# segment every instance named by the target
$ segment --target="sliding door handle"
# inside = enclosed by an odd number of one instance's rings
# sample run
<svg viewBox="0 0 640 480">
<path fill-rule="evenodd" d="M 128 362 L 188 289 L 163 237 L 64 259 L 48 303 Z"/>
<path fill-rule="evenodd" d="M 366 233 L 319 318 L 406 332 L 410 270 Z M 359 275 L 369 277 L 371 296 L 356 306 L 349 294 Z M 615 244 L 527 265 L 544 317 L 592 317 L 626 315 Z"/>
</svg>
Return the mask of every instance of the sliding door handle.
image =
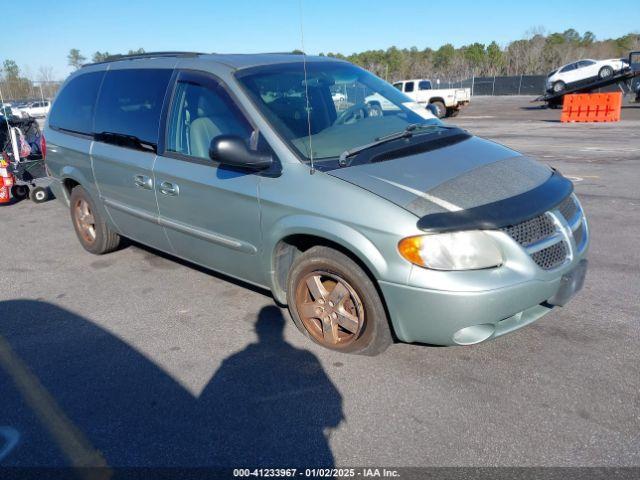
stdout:
<svg viewBox="0 0 640 480">
<path fill-rule="evenodd" d="M 143 175 L 135 175 L 134 178 L 134 184 L 139 188 L 150 190 L 153 188 L 153 181 L 150 177 Z"/>
</svg>

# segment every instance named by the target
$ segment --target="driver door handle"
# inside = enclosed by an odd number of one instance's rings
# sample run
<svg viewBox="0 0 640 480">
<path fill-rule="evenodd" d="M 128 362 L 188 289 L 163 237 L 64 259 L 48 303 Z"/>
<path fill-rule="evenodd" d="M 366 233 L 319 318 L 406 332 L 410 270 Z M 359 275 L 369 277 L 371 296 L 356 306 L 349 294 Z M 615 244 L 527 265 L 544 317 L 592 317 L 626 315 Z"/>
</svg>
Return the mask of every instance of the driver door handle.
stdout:
<svg viewBox="0 0 640 480">
<path fill-rule="evenodd" d="M 171 196 L 175 196 L 179 194 L 179 186 L 166 181 L 162 181 L 159 186 L 159 190 L 162 194 Z"/>
</svg>

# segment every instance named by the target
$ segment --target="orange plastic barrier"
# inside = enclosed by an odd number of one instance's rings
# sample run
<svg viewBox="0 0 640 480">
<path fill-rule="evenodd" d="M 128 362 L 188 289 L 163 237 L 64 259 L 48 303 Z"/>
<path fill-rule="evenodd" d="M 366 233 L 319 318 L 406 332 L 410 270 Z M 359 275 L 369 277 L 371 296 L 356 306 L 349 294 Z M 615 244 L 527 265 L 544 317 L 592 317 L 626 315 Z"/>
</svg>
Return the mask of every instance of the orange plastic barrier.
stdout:
<svg viewBox="0 0 640 480">
<path fill-rule="evenodd" d="M 612 93 L 578 94 L 569 94 L 564 97 L 562 114 L 561 115 L 561 122 L 614 122 L 619 121 L 621 116 L 622 96 L 622 92 L 616 92 Z"/>
</svg>

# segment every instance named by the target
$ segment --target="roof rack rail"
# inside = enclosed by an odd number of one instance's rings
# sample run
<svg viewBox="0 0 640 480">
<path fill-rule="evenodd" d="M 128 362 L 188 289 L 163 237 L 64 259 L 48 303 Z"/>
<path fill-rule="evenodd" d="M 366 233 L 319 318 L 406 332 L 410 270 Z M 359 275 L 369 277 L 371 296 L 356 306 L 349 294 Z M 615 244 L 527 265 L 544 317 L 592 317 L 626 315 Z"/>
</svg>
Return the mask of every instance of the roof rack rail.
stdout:
<svg viewBox="0 0 640 480">
<path fill-rule="evenodd" d="M 96 65 L 124 60 L 131 60 L 147 58 L 176 57 L 193 57 L 205 54 L 201 52 L 168 51 L 160 51 L 158 52 L 148 52 L 137 54 L 117 54 L 109 56 L 106 60 L 91 63 L 83 64 L 82 67 L 93 65 Z"/>
</svg>

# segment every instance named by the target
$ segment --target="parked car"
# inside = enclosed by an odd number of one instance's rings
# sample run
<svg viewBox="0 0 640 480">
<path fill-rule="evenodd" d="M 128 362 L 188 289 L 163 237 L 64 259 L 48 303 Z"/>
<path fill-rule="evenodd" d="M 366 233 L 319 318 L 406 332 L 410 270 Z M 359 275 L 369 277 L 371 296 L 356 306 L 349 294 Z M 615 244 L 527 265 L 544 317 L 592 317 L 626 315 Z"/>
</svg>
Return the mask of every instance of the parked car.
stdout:
<svg viewBox="0 0 640 480">
<path fill-rule="evenodd" d="M 315 343 L 342 352 L 374 355 L 384 350 L 394 339 L 443 345 L 471 345 L 517 330 L 567 302 L 583 285 L 589 239 L 587 223 L 571 182 L 560 173 L 510 149 L 442 123 L 393 86 L 348 62 L 323 57 L 271 54 L 239 55 L 153 54 L 87 66 L 73 73 L 61 88 L 44 127 L 48 146 L 46 161 L 55 195 L 69 206 L 72 222 L 82 247 L 97 255 L 115 250 L 122 236 L 271 291 L 277 302 L 287 305 L 296 326 Z M 375 93 L 394 105 L 396 110 L 374 111 L 363 99 Z M 343 85 L 350 107 L 338 113 L 330 88 Z"/>
<path fill-rule="evenodd" d="M 598 79 L 605 79 L 610 77 L 626 68 L 628 64 L 624 59 L 615 59 L 599 60 L 586 59 L 567 64 L 548 74 L 546 84 L 547 91 L 557 92 L 561 92 L 569 85 L 575 85 L 584 82 L 584 83 Z"/>
<path fill-rule="evenodd" d="M 43 101 L 39 101 L 33 102 L 22 108 L 21 110 L 30 116 L 30 117 L 37 118 L 45 117 L 49 112 L 50 108 L 50 101 L 47 100 Z"/>
<path fill-rule="evenodd" d="M 393 85 L 422 106 L 433 105 L 437 118 L 443 118 L 446 116 L 456 116 L 461 108 L 470 102 L 470 88 L 441 89 L 434 89 L 431 81 L 427 79 L 412 79 L 395 82 Z"/>
<path fill-rule="evenodd" d="M 12 118 L 19 119 L 28 118 L 28 115 L 23 111 L 19 109 L 14 107 L 11 103 L 4 103 L 0 109 L 0 115 L 8 118 Z"/>
</svg>

